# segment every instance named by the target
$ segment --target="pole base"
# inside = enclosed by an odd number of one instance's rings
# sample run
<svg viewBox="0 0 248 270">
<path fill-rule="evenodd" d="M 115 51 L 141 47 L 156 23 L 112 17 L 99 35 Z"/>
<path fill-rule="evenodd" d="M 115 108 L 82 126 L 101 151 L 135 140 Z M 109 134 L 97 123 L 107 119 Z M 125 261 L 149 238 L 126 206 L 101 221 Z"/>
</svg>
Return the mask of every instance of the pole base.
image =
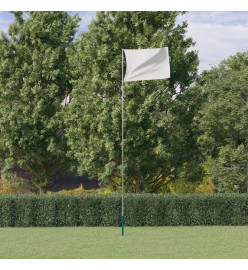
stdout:
<svg viewBox="0 0 248 270">
<path fill-rule="evenodd" d="M 124 236 L 124 216 L 122 216 L 122 236 Z"/>
</svg>

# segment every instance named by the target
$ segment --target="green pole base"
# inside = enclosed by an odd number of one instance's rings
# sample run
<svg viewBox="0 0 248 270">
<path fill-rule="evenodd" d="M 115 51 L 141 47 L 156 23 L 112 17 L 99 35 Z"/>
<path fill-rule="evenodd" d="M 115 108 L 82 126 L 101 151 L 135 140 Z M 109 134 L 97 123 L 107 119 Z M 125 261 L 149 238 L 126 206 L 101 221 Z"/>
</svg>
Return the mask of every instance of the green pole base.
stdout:
<svg viewBox="0 0 248 270">
<path fill-rule="evenodd" d="M 124 236 L 124 216 L 122 216 L 122 236 Z"/>
</svg>

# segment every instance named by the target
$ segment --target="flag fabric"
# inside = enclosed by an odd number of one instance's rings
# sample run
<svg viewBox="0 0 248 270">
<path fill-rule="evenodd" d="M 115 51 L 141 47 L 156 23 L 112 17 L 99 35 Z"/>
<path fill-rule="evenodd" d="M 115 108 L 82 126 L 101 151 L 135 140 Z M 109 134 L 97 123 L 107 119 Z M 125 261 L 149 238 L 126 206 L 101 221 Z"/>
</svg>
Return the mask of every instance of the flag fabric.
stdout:
<svg viewBox="0 0 248 270">
<path fill-rule="evenodd" d="M 61 104 L 63 107 L 66 106 L 71 102 L 72 98 L 71 94 L 68 94 L 65 98 Z"/>
<path fill-rule="evenodd" d="M 126 72 L 125 76 L 124 81 L 133 81 L 148 80 L 152 80 L 170 78 L 170 67 L 169 60 L 168 47 L 162 47 L 164 48 L 144 49 L 126 49 L 124 50 L 126 58 Z"/>
</svg>

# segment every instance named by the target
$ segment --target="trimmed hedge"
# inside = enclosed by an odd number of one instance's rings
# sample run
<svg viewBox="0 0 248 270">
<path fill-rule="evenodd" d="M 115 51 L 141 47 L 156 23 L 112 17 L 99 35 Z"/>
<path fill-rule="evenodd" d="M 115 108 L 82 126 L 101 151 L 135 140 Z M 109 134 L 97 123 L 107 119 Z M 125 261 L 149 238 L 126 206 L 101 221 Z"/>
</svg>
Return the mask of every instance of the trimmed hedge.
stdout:
<svg viewBox="0 0 248 270">
<path fill-rule="evenodd" d="M 181 226 L 204 225 L 248 225 L 248 194 L 213 194 L 205 195 L 201 194 L 185 195 L 157 194 L 126 194 L 124 199 L 125 207 L 125 226 Z M 115 194 L 71 195 L 0 195 L 0 227 L 13 226 L 20 227 L 41 226 L 39 227 L 58 226 L 121 226 L 121 195 L 117 193 Z"/>
</svg>

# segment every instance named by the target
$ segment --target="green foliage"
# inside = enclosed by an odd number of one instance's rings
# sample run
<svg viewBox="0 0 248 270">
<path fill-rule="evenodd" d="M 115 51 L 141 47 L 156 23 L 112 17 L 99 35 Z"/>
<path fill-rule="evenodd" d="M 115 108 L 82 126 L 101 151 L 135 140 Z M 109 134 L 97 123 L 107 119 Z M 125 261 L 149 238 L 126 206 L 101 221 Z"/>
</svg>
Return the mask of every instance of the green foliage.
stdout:
<svg viewBox="0 0 248 270">
<path fill-rule="evenodd" d="M 146 225 L 146 221 L 147 207 L 149 204 L 149 198 L 147 201 L 147 198 L 152 196 L 148 196 L 141 194 L 131 194 L 125 198 L 125 214 L 124 218 L 126 226 L 142 226 Z"/>
<path fill-rule="evenodd" d="M 193 193 L 197 193 L 210 194 L 214 193 L 214 189 L 213 182 L 206 177 L 202 177 L 204 178 L 200 181 L 196 181 L 192 182 L 186 179 L 180 178 L 168 184 L 167 188 L 167 192 L 174 194 Z"/>
<path fill-rule="evenodd" d="M 108 187 L 104 188 L 92 189 L 84 189 L 82 183 L 81 186 L 75 189 L 69 190 L 62 190 L 55 192 L 49 191 L 46 193 L 51 194 L 66 194 L 70 195 L 83 194 L 109 194 L 113 192 L 113 190 L 112 189 Z"/>
<path fill-rule="evenodd" d="M 15 206 L 14 204 L 15 202 L 14 197 L 15 199 L 14 195 L 1 195 L 0 198 L 0 227 L 5 227 L 14 226 L 15 224 Z"/>
<path fill-rule="evenodd" d="M 36 201 L 36 206 L 34 214 L 34 221 L 35 226 L 46 227 L 56 226 L 56 215 L 57 215 L 56 211 L 56 207 L 55 200 L 53 197 L 45 196 L 40 196 L 40 198 L 37 198 L 37 195 L 32 195 L 35 197 Z M 25 197 L 23 197 L 23 200 L 25 200 Z"/>
<path fill-rule="evenodd" d="M 117 193 L 118 194 L 114 194 L 114 193 L 110 195 L 101 195 L 102 201 L 100 207 L 101 211 L 101 215 L 102 219 L 101 226 L 120 226 L 121 224 L 121 195 Z"/>
<path fill-rule="evenodd" d="M 201 137 L 201 141 L 205 152 L 210 156 L 206 164 L 208 175 L 215 185 L 216 191 L 221 192 L 233 192 L 236 185 L 239 192 L 246 192 L 248 153 L 248 94 L 247 90 L 248 78 L 248 52 L 244 53 L 238 53 L 234 56 L 230 57 L 226 60 L 222 61 L 218 67 L 212 68 L 209 72 L 205 72 L 201 79 L 200 86 L 202 89 L 205 101 L 198 117 L 199 122 L 202 127 L 204 132 Z"/>
<path fill-rule="evenodd" d="M 186 195 L 154 194 L 125 194 L 125 222 L 126 226 L 181 226 L 204 225 L 248 225 L 248 196 L 244 194 L 202 194 Z M 117 193 L 109 195 L 102 195 L 98 194 L 92 195 L 0 195 L 0 227 L 19 227 L 38 226 L 42 227 L 59 226 L 121 226 L 121 195 Z"/>
<path fill-rule="evenodd" d="M 194 44 L 191 38 L 185 38 L 187 24 L 176 25 L 176 19 L 180 12 L 98 12 L 96 18 L 89 26 L 89 32 L 82 34 L 81 38 L 70 52 L 70 63 L 72 68 L 73 100 L 66 110 L 65 116 L 66 120 L 68 142 L 71 148 L 70 155 L 78 160 L 78 171 L 81 175 L 86 172 L 93 176 L 98 176 L 102 183 L 106 183 L 113 179 L 116 174 L 120 175 L 121 167 L 121 84 L 122 48 L 133 49 L 152 48 L 168 46 L 169 50 L 171 70 L 171 79 L 125 83 L 125 112 L 124 124 L 125 185 L 125 189 L 132 192 L 154 192 L 167 183 L 166 179 L 173 172 L 176 176 L 182 169 L 182 165 L 187 161 L 192 169 L 199 161 L 198 148 L 196 142 L 198 126 L 194 125 L 193 119 L 200 103 L 198 97 L 197 88 L 189 88 L 196 78 L 198 62 L 197 52 L 189 49 Z M 175 93 L 177 88 L 181 93 Z"/>
<path fill-rule="evenodd" d="M 71 91 L 72 87 L 69 81 L 71 76 L 69 66 L 67 52 L 73 40 L 79 20 L 77 16 L 72 17 L 65 12 L 26 12 L 14 12 L 15 22 L 10 25 L 7 36 L 1 32 L 0 43 L 0 148 L 1 167 L 5 172 L 17 167 L 30 172 L 33 176 L 32 183 L 43 192 L 56 183 L 59 175 L 64 173 L 70 166 L 70 161 L 66 156 L 67 146 L 66 139 L 63 135 L 64 124 L 61 112 L 61 103 L 67 93 Z"/>
<path fill-rule="evenodd" d="M 35 197 L 31 195 L 30 197 L 29 195 L 24 197 L 22 196 L 18 196 L 13 198 L 12 208 L 11 209 L 14 216 L 13 218 L 16 227 L 29 227 L 34 226 L 35 222 L 35 217 L 33 214 L 35 210 L 36 206 L 37 208 Z"/>
<path fill-rule="evenodd" d="M 26 180 L 19 177 L 15 174 L 2 174 L 0 177 L 0 194 L 20 194 L 25 193 L 25 192 L 28 187 L 28 184 L 24 181 Z"/>
<path fill-rule="evenodd" d="M 103 199 L 103 196 L 97 195 L 93 194 L 95 195 L 81 195 L 80 197 L 76 197 L 78 198 L 79 221 L 79 225 L 82 226 L 101 226 L 102 222 L 101 204 Z"/>
</svg>

